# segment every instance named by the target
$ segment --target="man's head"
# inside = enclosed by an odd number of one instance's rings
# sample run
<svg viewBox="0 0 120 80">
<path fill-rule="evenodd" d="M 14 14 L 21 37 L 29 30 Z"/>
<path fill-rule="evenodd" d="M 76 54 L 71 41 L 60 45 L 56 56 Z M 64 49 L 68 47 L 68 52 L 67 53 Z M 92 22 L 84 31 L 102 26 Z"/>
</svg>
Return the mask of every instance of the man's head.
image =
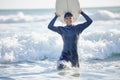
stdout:
<svg viewBox="0 0 120 80">
<path fill-rule="evenodd" d="M 64 16 L 64 18 L 68 17 L 72 17 L 73 16 L 72 13 L 68 12 L 66 12 Z"/>
<path fill-rule="evenodd" d="M 72 13 L 68 12 L 66 14 L 65 12 L 64 19 L 64 20 L 67 25 L 71 25 L 72 23 L 73 17 Z"/>
</svg>

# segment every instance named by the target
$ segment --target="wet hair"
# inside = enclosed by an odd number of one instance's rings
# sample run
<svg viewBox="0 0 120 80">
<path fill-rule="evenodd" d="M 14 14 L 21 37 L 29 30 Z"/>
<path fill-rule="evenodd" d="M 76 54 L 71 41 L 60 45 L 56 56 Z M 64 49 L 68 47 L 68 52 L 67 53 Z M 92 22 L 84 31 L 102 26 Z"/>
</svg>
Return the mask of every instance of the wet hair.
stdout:
<svg viewBox="0 0 120 80">
<path fill-rule="evenodd" d="M 72 13 L 68 12 L 66 12 L 64 16 L 64 18 L 68 17 L 72 17 L 73 16 Z"/>
</svg>

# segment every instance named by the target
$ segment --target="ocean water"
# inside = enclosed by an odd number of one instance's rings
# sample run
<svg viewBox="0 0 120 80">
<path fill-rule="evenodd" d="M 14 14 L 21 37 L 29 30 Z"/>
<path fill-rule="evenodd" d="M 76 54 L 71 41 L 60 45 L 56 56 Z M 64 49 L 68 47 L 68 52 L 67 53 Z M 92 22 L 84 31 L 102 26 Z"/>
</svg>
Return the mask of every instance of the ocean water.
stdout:
<svg viewBox="0 0 120 80">
<path fill-rule="evenodd" d="M 53 9 L 45 9 L 13 10 L 0 10 L 0 80 L 62 80 L 115 80 L 120 80 L 120 47 L 120 7 L 107 7 L 103 8 L 84 8 L 83 11 L 87 13 L 93 20 L 93 22 L 79 37 L 78 51 L 79 55 L 80 65 L 80 69 L 76 69 L 70 68 L 71 69 L 65 71 L 61 74 L 60 75 L 61 72 L 56 70 L 57 62 L 61 54 L 62 48 L 63 43 L 60 35 L 54 32 L 50 31 L 47 27 L 49 23 L 54 16 L 55 10 Z M 76 24 L 81 23 L 85 21 L 83 17 L 81 15 L 78 20 L 73 24 Z M 62 24 L 58 19 L 55 24 L 56 25 L 62 25 L 64 26 L 66 24 Z M 79 73 L 77 76 L 73 76 L 76 72 L 77 70 Z"/>
</svg>

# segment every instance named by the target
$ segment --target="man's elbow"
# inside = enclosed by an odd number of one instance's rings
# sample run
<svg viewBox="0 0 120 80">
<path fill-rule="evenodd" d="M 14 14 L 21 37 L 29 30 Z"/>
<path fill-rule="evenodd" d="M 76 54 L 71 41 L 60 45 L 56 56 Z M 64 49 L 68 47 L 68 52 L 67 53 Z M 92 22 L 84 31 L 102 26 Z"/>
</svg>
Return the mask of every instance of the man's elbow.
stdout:
<svg viewBox="0 0 120 80">
<path fill-rule="evenodd" d="M 89 21 L 89 24 L 92 24 L 93 22 L 93 20 L 91 18 Z"/>
<path fill-rule="evenodd" d="M 48 29 L 52 30 L 52 26 L 50 25 L 48 25 Z"/>
<path fill-rule="evenodd" d="M 48 29 L 51 29 L 51 27 L 52 26 L 48 25 Z"/>
<path fill-rule="evenodd" d="M 90 19 L 90 23 L 94 22 L 92 21 L 94 20 Z"/>
<path fill-rule="evenodd" d="M 48 29 L 50 29 L 52 28 L 48 26 Z"/>
</svg>

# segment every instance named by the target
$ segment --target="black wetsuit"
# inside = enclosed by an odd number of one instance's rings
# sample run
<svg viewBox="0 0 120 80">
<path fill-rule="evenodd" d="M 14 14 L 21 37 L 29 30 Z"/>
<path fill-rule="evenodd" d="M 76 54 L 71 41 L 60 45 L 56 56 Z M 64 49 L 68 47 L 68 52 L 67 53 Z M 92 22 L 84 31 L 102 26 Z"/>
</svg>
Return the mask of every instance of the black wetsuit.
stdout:
<svg viewBox="0 0 120 80">
<path fill-rule="evenodd" d="M 60 58 L 59 61 L 63 60 L 68 61 L 70 61 L 71 62 L 73 67 L 79 67 L 79 63 L 77 49 L 78 38 L 80 33 L 92 23 L 92 20 L 83 12 L 81 12 L 82 16 L 86 19 L 86 22 L 82 23 L 84 24 L 72 25 L 63 27 L 61 26 L 56 26 L 58 27 L 54 26 L 54 24 L 57 18 L 57 16 L 55 16 L 49 24 L 48 27 L 50 29 L 53 31 L 57 32 L 58 33 L 62 36 L 63 42 L 64 44 L 62 53 Z M 60 66 L 62 65 L 58 66 L 58 68 L 63 68 Z"/>
</svg>

